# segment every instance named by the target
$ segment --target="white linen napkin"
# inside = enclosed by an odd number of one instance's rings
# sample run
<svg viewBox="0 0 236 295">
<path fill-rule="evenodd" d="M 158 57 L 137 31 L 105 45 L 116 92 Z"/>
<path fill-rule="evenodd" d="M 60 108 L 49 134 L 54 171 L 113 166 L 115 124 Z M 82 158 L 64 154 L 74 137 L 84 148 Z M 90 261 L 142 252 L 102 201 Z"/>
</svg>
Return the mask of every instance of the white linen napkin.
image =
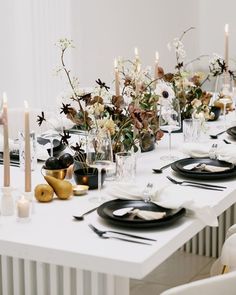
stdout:
<svg viewBox="0 0 236 295">
<path fill-rule="evenodd" d="M 198 164 L 194 163 L 196 164 L 190 164 L 185 166 L 184 169 L 187 170 L 194 171 L 192 170 L 197 171 L 215 172 L 223 172 L 230 169 L 229 167 L 221 167 L 212 165 L 208 165 L 203 163 L 202 164 Z"/>
<path fill-rule="evenodd" d="M 186 143 L 182 145 L 181 150 L 183 153 L 191 157 L 196 158 L 200 158 L 209 157 L 210 151 L 212 147 L 212 144 L 208 144 L 190 143 Z M 218 160 L 220 160 L 231 163 L 235 165 L 236 165 L 236 147 L 233 145 L 225 145 L 218 144 L 217 148 L 216 149 L 216 155 Z"/>
<path fill-rule="evenodd" d="M 137 209 L 135 209 L 130 212 L 132 215 L 133 213 L 133 215 L 145 220 L 156 220 L 161 219 L 166 216 L 166 212 L 159 212 L 143 210 Z"/>
<path fill-rule="evenodd" d="M 191 188 L 177 186 L 173 184 L 167 184 L 162 187 L 153 187 L 152 192 L 152 201 L 158 205 L 166 208 L 173 209 L 186 208 L 189 215 L 193 215 L 200 220 L 206 225 L 213 226 L 218 226 L 217 216 L 213 209 L 209 206 L 204 204 L 203 199 L 198 195 L 193 196 L 193 192 Z M 145 189 L 137 184 L 115 183 L 106 189 L 106 192 L 110 195 L 117 198 L 127 200 L 138 200 L 143 199 L 143 190 Z"/>
</svg>

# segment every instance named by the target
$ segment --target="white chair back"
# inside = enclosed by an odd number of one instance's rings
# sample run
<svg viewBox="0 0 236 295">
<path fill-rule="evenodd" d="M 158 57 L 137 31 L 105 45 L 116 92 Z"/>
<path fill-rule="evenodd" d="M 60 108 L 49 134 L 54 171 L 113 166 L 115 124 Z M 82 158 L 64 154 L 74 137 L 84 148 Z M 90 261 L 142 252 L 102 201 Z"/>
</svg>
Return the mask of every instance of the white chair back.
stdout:
<svg viewBox="0 0 236 295">
<path fill-rule="evenodd" d="M 235 233 L 233 234 L 227 238 L 223 245 L 221 255 L 220 260 L 222 264 L 228 266 L 230 271 L 235 270 L 236 270 L 236 235 Z"/>
<path fill-rule="evenodd" d="M 160 294 L 163 295 L 200 295 L 198 294 L 205 295 L 223 295 L 221 294 L 230 295 L 235 295 L 236 293 L 236 273 L 235 271 L 227 274 L 221 275 L 216 276 L 201 280 L 178 286 L 165 291 Z"/>
</svg>

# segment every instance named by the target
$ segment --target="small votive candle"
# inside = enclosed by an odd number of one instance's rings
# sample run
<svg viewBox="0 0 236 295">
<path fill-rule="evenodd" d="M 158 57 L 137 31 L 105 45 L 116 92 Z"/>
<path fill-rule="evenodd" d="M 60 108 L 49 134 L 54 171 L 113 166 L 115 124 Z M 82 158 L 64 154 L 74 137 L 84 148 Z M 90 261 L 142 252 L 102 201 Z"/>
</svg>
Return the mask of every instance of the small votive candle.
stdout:
<svg viewBox="0 0 236 295">
<path fill-rule="evenodd" d="M 18 220 L 29 220 L 30 214 L 30 201 L 26 199 L 24 195 L 22 195 L 20 199 L 17 202 L 17 214 Z"/>
</svg>

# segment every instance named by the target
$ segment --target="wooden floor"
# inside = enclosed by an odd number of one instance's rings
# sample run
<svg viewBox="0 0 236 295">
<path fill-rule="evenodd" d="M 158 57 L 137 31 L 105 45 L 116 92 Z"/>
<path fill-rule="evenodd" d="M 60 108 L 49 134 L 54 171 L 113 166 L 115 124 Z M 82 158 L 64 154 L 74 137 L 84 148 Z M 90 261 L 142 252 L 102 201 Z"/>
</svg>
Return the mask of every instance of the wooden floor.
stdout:
<svg viewBox="0 0 236 295">
<path fill-rule="evenodd" d="M 205 278 L 209 277 L 210 268 L 215 260 L 214 258 L 202 256 L 187 253 L 180 251 L 178 251 L 174 254 L 143 280 L 142 281 L 136 280 L 131 280 L 131 295 L 158 295 L 165 290 L 178 285 Z"/>
</svg>

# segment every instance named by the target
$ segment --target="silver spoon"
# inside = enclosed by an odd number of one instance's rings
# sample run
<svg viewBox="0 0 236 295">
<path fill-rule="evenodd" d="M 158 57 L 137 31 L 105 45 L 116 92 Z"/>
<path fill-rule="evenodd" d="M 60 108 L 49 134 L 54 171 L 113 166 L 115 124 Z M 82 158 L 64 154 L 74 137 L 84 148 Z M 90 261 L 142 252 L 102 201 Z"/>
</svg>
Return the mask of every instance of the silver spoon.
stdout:
<svg viewBox="0 0 236 295">
<path fill-rule="evenodd" d="M 217 139 L 219 135 L 220 135 L 226 132 L 226 130 L 222 131 L 214 135 L 210 135 L 211 139 Z"/>
<path fill-rule="evenodd" d="M 158 169 L 154 168 L 156 169 L 152 169 L 154 173 L 162 173 L 164 169 L 165 169 L 171 166 L 173 163 L 169 163 L 169 164 L 162 167 Z"/>
<path fill-rule="evenodd" d="M 74 218 L 75 219 L 79 221 L 83 220 L 85 215 L 86 215 L 93 212 L 94 211 L 99 207 L 96 207 L 86 212 L 81 215 L 73 216 Z"/>
<path fill-rule="evenodd" d="M 233 144 L 231 142 L 225 139 L 222 140 L 227 144 Z"/>
</svg>

